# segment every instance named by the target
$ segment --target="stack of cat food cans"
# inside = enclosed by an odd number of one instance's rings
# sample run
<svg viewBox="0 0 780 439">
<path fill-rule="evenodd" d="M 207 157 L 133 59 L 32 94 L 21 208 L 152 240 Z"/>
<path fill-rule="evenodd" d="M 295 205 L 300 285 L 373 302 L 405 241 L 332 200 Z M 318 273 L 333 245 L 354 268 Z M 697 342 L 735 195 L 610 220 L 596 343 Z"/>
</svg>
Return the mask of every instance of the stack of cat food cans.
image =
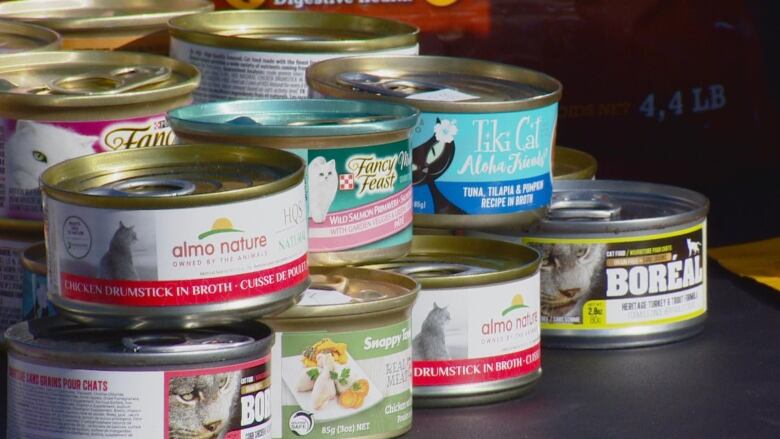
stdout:
<svg viewBox="0 0 780 439">
<path fill-rule="evenodd" d="M 3 125 L 2 226 L 25 269 L 25 298 L 15 304 L 29 320 L 9 327 L 3 340 L 8 353 L 8 437 L 255 438 L 381 438 L 401 436 L 412 427 L 412 407 L 451 407 L 490 403 L 525 395 L 541 380 L 541 345 L 583 348 L 629 347 L 661 343 L 692 336 L 701 329 L 706 313 L 706 198 L 691 191 L 662 185 L 595 180 L 596 160 L 585 152 L 554 146 L 561 83 L 542 72 L 487 61 L 418 55 L 417 28 L 403 23 L 350 15 L 279 11 L 210 12 L 196 1 L 177 0 L 169 9 L 130 1 L 126 6 L 90 0 L 106 19 L 37 20 L 41 1 L 25 0 L 0 7 L 0 16 L 56 26 L 72 47 L 87 47 L 90 24 L 128 44 L 157 43 L 159 20 L 168 21 L 171 58 L 152 54 L 100 51 L 31 51 L 58 43 L 58 34 L 16 20 L 0 27 L 24 36 L 23 53 L 0 56 L 0 115 Z M 20 254 L 45 229 L 46 241 Z"/>
</svg>

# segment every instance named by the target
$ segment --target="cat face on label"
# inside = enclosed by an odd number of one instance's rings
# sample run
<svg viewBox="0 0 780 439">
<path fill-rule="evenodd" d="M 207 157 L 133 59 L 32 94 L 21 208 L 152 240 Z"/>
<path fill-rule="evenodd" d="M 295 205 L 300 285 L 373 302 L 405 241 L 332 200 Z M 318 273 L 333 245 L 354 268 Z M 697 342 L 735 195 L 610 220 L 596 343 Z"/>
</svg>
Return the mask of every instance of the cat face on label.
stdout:
<svg viewBox="0 0 780 439">
<path fill-rule="evenodd" d="M 228 429 L 234 408 L 240 396 L 240 372 L 232 372 L 210 375 L 173 378 L 169 384 L 169 439 L 200 438 L 223 438 Z"/>
<path fill-rule="evenodd" d="M 580 316 L 582 306 L 601 285 L 606 253 L 606 244 L 543 244 L 534 246 L 542 252 L 543 258 L 540 272 L 541 290 L 541 308 L 542 314 L 549 317 L 572 316 Z"/>
<path fill-rule="evenodd" d="M 308 186 L 309 208 L 310 216 L 315 223 L 322 223 L 325 219 L 338 191 L 338 177 L 335 160 L 326 161 L 324 157 L 318 156 L 311 161 L 308 166 Z"/>
<path fill-rule="evenodd" d="M 455 147 L 454 140 L 447 142 L 438 141 L 435 132 L 429 140 L 413 149 L 412 153 L 413 157 L 412 171 L 413 185 L 417 185 L 433 181 L 443 174 L 450 166 L 454 158 L 455 152 Z M 438 125 L 441 121 L 437 118 L 436 122 Z"/>
<path fill-rule="evenodd" d="M 135 268 L 133 258 L 132 247 L 138 238 L 133 226 L 126 226 L 121 220 L 110 242 L 108 249 L 101 259 L 98 276 L 103 279 L 113 279 L 138 280 L 139 276 Z"/>
<path fill-rule="evenodd" d="M 65 128 L 42 123 L 20 120 L 16 124 L 15 131 L 5 143 L 5 152 L 7 159 L 7 172 L 10 177 L 10 186 L 21 189 L 37 189 L 39 185 L 38 179 L 41 173 L 50 166 L 71 158 L 95 153 L 93 146 L 100 138 L 96 136 L 86 136 Z"/>
<path fill-rule="evenodd" d="M 446 325 L 451 321 L 451 315 L 446 306 L 439 306 L 435 301 L 432 308 L 428 313 L 422 324 L 420 331 L 414 338 L 412 343 L 413 359 L 420 360 L 445 359 L 449 359 L 450 355 L 447 347 L 445 329 Z"/>
</svg>

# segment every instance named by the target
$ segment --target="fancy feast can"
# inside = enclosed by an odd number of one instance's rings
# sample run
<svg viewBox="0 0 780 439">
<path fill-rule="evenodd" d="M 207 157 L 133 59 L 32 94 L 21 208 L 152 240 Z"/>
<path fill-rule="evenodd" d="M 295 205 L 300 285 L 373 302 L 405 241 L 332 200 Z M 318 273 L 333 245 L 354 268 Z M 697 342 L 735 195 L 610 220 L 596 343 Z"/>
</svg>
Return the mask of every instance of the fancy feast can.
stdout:
<svg viewBox="0 0 780 439">
<path fill-rule="evenodd" d="M 91 325 L 164 328 L 197 327 L 234 322 L 286 308 L 308 286 L 306 206 L 303 178 L 305 168 L 300 158 L 287 152 L 263 148 L 211 145 L 186 145 L 100 154 L 73 159 L 51 167 L 41 177 L 46 214 L 49 273 L 49 298 L 60 314 Z"/>
<path fill-rule="evenodd" d="M 592 155 L 580 150 L 559 146 L 554 147 L 553 174 L 555 180 L 586 180 L 595 179 L 597 168 L 597 161 Z"/>
<path fill-rule="evenodd" d="M 55 315 L 56 313 L 53 306 L 49 303 L 47 295 L 48 291 L 46 253 L 45 242 L 41 241 L 34 244 L 28 247 L 22 252 L 21 259 L 22 285 L 22 319 L 27 320 Z"/>
<path fill-rule="evenodd" d="M 365 267 L 394 271 L 411 276 L 419 281 L 422 289 L 412 311 L 414 406 L 419 407 L 447 407 L 473 405 L 503 400 L 527 393 L 541 377 L 539 266 L 541 258 L 536 250 L 522 245 L 476 238 L 445 236 L 415 236 L 411 253 L 403 259 Z"/>
<path fill-rule="evenodd" d="M 175 17 L 193 13 L 213 10 L 213 3 L 208 0 L 87 0 L 20 0 L 0 3 L 0 17 L 43 26 L 62 34 L 63 49 L 93 49 L 124 50 L 168 55 L 169 47 L 167 21 Z"/>
<path fill-rule="evenodd" d="M 196 102 L 203 102 L 253 98 L 305 98 L 308 94 L 305 78 L 305 70 L 311 63 L 325 59 L 364 54 L 397 54 L 416 55 L 418 51 L 418 28 L 404 23 L 379 18 L 342 14 L 293 11 L 222 11 L 198 14 L 174 19 L 169 22 L 171 38 L 171 56 L 196 65 L 203 75 L 203 83 L 195 93 Z"/>
<path fill-rule="evenodd" d="M 273 349 L 272 377 L 274 390 L 272 404 L 273 438 L 387 438 L 399 436 L 411 428 L 412 418 L 411 342 L 410 311 L 419 289 L 418 282 L 399 274 L 359 268 L 336 268 L 312 267 L 312 288 L 306 291 L 299 303 L 280 314 L 264 321 L 276 331 L 276 342 Z"/>
<path fill-rule="evenodd" d="M 0 216 L 38 220 L 42 219 L 39 177 L 46 168 L 67 159 L 99 152 L 173 144 L 174 138 L 165 118 L 166 111 L 191 102 L 191 93 L 199 81 L 199 74 L 194 67 L 166 57 L 126 52 L 88 51 L 58 51 L 3 55 L 0 61 L 0 150 L 5 165 L 0 171 Z"/>
<path fill-rule="evenodd" d="M 649 183 L 601 180 L 597 181 L 557 181 L 551 210 L 547 218 L 522 238 L 503 236 L 502 239 L 517 239 L 542 251 L 541 286 L 542 334 L 544 346 L 583 348 L 619 348 L 666 343 L 695 335 L 703 328 L 707 309 L 706 218 L 709 202 L 703 195 L 686 189 Z"/>
<path fill-rule="evenodd" d="M 546 211 L 552 192 L 552 154 L 561 88 L 560 82 L 542 73 L 514 66 L 470 59 L 427 56 L 412 57 L 363 56 L 318 62 L 307 69 L 306 78 L 313 95 L 350 99 L 373 98 L 414 105 L 421 110 L 420 120 L 412 133 L 412 148 L 415 226 L 438 228 L 479 228 L 518 227 L 537 221 Z"/>
<path fill-rule="evenodd" d="M 23 289 L 25 274 L 22 266 L 23 254 L 28 247 L 44 238 L 42 222 L 16 220 L 4 218 L 0 220 L 0 271 L 2 275 L 0 279 L 0 333 L 10 326 L 25 319 L 35 317 L 25 312 Z"/>
<path fill-rule="evenodd" d="M 285 149 L 302 157 L 308 165 L 307 178 L 309 241 L 309 261 L 314 265 L 339 265 L 385 260 L 406 254 L 411 246 L 412 217 L 411 157 L 408 132 L 416 123 L 419 112 L 410 106 L 368 101 L 302 100 L 269 100 L 265 101 L 242 101 L 195 105 L 170 111 L 168 120 L 179 139 L 186 142 L 254 145 Z"/>
<path fill-rule="evenodd" d="M 59 49 L 61 45 L 61 39 L 59 34 L 52 30 L 44 27 L 5 19 L 0 19 L 0 54 L 5 54 L 21 52 L 55 50 Z M 1 8 L 7 4 L 0 4 Z"/>
<path fill-rule="evenodd" d="M 8 350 L 8 403 L 7 430 L 9 439 L 83 437 L 107 439 L 120 438 L 270 438 L 271 412 L 270 351 L 274 341 L 272 331 L 263 324 L 252 322 L 200 330 L 158 331 L 131 331 L 101 328 L 86 328 L 57 316 L 18 324 L 6 331 Z"/>
</svg>

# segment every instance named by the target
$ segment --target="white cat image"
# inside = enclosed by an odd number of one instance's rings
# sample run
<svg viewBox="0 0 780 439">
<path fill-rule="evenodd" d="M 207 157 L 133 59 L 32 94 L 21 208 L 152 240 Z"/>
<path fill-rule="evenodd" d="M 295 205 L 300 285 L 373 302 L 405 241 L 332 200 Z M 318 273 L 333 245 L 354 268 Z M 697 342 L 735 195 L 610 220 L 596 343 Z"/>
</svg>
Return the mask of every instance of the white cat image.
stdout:
<svg viewBox="0 0 780 439">
<path fill-rule="evenodd" d="M 50 166 L 68 159 L 94 153 L 93 144 L 100 139 L 96 136 L 86 136 L 64 128 L 41 123 L 23 120 L 18 120 L 15 131 L 5 143 L 6 166 L 7 172 L 10 176 L 9 187 L 20 189 L 38 189 L 39 185 L 38 180 L 42 172 Z"/>
<path fill-rule="evenodd" d="M 336 167 L 335 160 L 326 161 L 324 157 L 318 156 L 311 161 L 308 166 L 308 186 L 309 206 L 310 216 L 315 223 L 321 223 L 325 221 L 325 218 L 338 190 L 338 175 L 336 171 Z"/>
<path fill-rule="evenodd" d="M 701 247 L 701 242 L 694 241 L 689 238 L 687 238 L 687 245 L 689 257 L 700 253 Z"/>
</svg>

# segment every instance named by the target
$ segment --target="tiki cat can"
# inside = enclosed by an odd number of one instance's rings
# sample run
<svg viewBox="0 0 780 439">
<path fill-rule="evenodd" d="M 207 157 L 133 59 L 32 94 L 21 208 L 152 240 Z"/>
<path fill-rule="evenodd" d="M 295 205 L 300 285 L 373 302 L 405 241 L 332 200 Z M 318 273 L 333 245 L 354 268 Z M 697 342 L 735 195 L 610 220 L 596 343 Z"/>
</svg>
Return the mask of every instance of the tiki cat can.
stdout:
<svg viewBox="0 0 780 439">
<path fill-rule="evenodd" d="M 542 73 L 518 67 L 479 60 L 426 56 L 361 56 L 315 63 L 307 71 L 307 81 L 313 95 L 349 99 L 376 99 L 414 105 L 422 111 L 419 120 L 412 133 L 414 225 L 429 228 L 461 229 L 519 227 L 538 221 L 546 211 L 552 194 L 552 148 L 554 144 L 558 102 L 563 88 L 558 81 Z"/>
<path fill-rule="evenodd" d="M 304 293 L 300 302 L 281 314 L 264 321 L 276 331 L 276 342 L 273 349 L 272 375 L 274 392 L 272 402 L 273 438 L 295 438 L 299 436 L 317 438 L 387 438 L 400 436 L 412 427 L 412 391 L 410 310 L 420 287 L 415 280 L 399 274 L 359 268 L 336 268 L 312 267 L 312 287 Z"/>
<path fill-rule="evenodd" d="M 0 19 L 0 54 L 5 54 L 21 52 L 35 51 L 56 50 L 60 48 L 62 42 L 59 34 L 52 30 L 44 27 L 11 20 Z"/>
<path fill-rule="evenodd" d="M 654 345 L 683 339 L 699 333 L 703 328 L 707 310 L 706 217 L 710 203 L 703 195 L 686 189 L 650 183 L 602 180 L 598 181 L 557 181 L 552 206 L 548 218 L 522 236 L 491 236 L 522 242 L 542 251 L 541 291 L 542 341 L 545 346 L 580 348 L 615 348 Z"/>
<path fill-rule="evenodd" d="M 5 333 L 8 346 L 8 399 L 7 434 L 10 439 L 81 437 L 101 439 L 126 438 L 270 438 L 271 412 L 270 353 L 274 340 L 272 331 L 265 325 L 255 322 L 198 330 L 158 331 L 134 331 L 83 327 L 57 316 L 19 323 Z"/>
<path fill-rule="evenodd" d="M 47 167 L 70 158 L 102 152 L 174 144 L 174 137 L 165 119 L 166 111 L 190 102 L 192 92 L 199 82 L 199 74 L 194 67 L 166 57 L 126 52 L 88 51 L 57 51 L 3 55 L 0 59 L 0 157 L 5 161 L 0 173 L 0 216 L 34 220 L 42 220 L 39 176 Z"/>
<path fill-rule="evenodd" d="M 23 289 L 25 275 L 22 265 L 23 254 L 28 247 L 43 239 L 43 222 L 13 220 L 4 218 L 0 222 L 0 271 L 2 275 L 0 279 L 0 333 L 13 324 L 28 318 L 25 308 Z"/>
<path fill-rule="evenodd" d="M 291 11 L 255 11 L 239 10 L 196 14 L 171 20 L 169 24 L 171 39 L 171 57 L 195 64 L 203 75 L 203 84 L 195 93 L 196 102 L 205 102 L 255 98 L 294 99 L 307 98 L 308 90 L 305 80 L 305 70 L 311 63 L 325 59 L 364 54 L 395 54 L 416 55 L 418 51 L 418 28 L 404 23 L 378 18 L 345 14 Z"/>
<path fill-rule="evenodd" d="M 91 49 L 124 50 L 168 55 L 169 46 L 167 23 L 171 18 L 192 13 L 213 10 L 213 3 L 208 0 L 87 0 L 19 0 L 0 3 L 0 17 L 22 22 L 40 25 L 54 30 L 61 34 L 63 48 L 67 50 L 80 49 Z"/>
<path fill-rule="evenodd" d="M 259 100 L 194 105 L 169 112 L 168 121 L 181 141 L 265 146 L 287 150 L 302 157 L 307 163 L 308 224 L 309 232 L 309 261 L 314 265 L 340 265 L 386 260 L 406 254 L 410 248 L 412 231 L 412 167 L 409 140 L 410 131 L 417 121 L 419 112 L 410 106 L 369 101 L 299 100 Z"/>
<path fill-rule="evenodd" d="M 421 283 L 421 291 L 412 311 L 413 389 L 415 407 L 446 407 L 476 405 L 509 399 L 529 392 L 541 377 L 539 265 L 541 255 L 535 250 L 526 246 L 491 240 L 452 236 L 414 236 L 411 254 L 401 259 L 367 267 L 398 272 L 415 278 Z"/>
<path fill-rule="evenodd" d="M 61 314 L 87 324 L 139 328 L 188 328 L 230 323 L 284 309 L 308 286 L 306 205 L 304 189 L 304 165 L 300 158 L 288 152 L 262 148 L 214 145 L 183 145 L 94 155 L 69 160 L 49 168 L 41 177 L 46 214 L 49 275 L 49 299 Z"/>
<path fill-rule="evenodd" d="M 592 155 L 580 150 L 559 146 L 554 147 L 553 174 L 555 180 L 588 180 L 595 179 L 597 168 L 597 161 Z"/>
<path fill-rule="evenodd" d="M 49 303 L 47 295 L 48 289 L 46 255 L 45 242 L 41 241 L 33 244 L 25 249 L 22 253 L 21 257 L 22 287 L 22 320 L 52 316 L 56 314 L 54 307 Z"/>
</svg>

